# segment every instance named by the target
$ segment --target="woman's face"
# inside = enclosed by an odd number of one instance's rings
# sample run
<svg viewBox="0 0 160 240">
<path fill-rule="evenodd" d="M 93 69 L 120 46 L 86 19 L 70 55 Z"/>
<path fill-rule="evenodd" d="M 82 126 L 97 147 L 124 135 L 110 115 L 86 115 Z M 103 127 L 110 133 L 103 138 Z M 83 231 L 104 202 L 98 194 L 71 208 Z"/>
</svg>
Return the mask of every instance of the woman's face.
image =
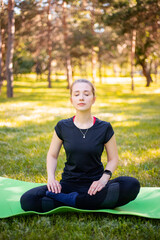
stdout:
<svg viewBox="0 0 160 240">
<path fill-rule="evenodd" d="M 72 90 L 71 102 L 73 106 L 74 106 L 76 110 L 82 111 L 89 110 L 94 103 L 96 98 L 97 97 L 93 96 L 92 88 L 89 84 L 84 82 L 80 82 L 73 85 Z"/>
</svg>

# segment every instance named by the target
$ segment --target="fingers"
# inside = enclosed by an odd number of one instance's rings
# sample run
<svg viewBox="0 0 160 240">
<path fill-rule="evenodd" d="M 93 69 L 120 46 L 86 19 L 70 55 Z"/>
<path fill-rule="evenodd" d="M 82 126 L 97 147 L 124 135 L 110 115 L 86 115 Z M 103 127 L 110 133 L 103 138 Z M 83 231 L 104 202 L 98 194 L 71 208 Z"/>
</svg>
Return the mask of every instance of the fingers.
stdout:
<svg viewBox="0 0 160 240">
<path fill-rule="evenodd" d="M 48 191 L 52 191 L 50 186 L 48 182 L 47 185 Z"/>
<path fill-rule="evenodd" d="M 88 195 L 89 193 L 91 195 L 96 194 L 97 190 L 97 182 L 96 181 L 92 183 L 88 191 Z"/>
<path fill-rule="evenodd" d="M 89 196 L 90 195 L 94 195 L 99 191 L 101 191 L 104 186 L 98 181 L 94 181 L 96 182 L 93 182 L 88 191 Z"/>
<path fill-rule="evenodd" d="M 57 189 L 57 193 L 60 193 L 61 192 L 61 188 L 62 188 L 59 182 L 58 181 Z"/>
<path fill-rule="evenodd" d="M 53 192 L 56 193 L 60 193 L 61 191 L 61 184 L 57 181 L 55 181 L 47 184 L 48 190 Z"/>
</svg>

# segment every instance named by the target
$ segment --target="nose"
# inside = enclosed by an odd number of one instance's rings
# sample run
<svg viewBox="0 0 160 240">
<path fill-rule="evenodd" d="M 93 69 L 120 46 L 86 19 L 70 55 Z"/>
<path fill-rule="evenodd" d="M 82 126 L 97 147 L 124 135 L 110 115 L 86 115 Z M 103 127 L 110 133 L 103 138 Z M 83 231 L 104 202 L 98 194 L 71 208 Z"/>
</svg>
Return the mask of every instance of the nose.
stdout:
<svg viewBox="0 0 160 240">
<path fill-rule="evenodd" d="M 80 101 L 84 100 L 84 95 L 82 94 L 80 94 L 79 99 Z"/>
</svg>

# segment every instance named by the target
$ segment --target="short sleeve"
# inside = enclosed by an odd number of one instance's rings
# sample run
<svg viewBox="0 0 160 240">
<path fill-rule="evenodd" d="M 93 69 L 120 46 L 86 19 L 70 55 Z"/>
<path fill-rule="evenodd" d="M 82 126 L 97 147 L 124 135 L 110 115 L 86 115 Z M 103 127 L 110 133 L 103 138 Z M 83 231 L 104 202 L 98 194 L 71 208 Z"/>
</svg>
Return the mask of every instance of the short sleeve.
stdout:
<svg viewBox="0 0 160 240">
<path fill-rule="evenodd" d="M 55 130 L 58 137 L 62 140 L 63 140 L 62 136 L 62 132 L 61 123 L 60 120 L 55 127 Z"/>
<path fill-rule="evenodd" d="M 114 131 L 110 123 L 109 122 L 106 130 L 106 132 L 104 142 L 105 143 L 107 143 L 111 138 L 114 134 Z"/>
</svg>

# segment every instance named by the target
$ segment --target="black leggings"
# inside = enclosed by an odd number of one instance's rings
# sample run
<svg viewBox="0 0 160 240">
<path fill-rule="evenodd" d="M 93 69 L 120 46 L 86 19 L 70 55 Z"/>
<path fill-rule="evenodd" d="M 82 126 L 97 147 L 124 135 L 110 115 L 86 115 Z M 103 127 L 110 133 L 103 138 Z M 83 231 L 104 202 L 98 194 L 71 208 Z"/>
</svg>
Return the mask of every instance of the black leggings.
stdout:
<svg viewBox="0 0 160 240">
<path fill-rule="evenodd" d="M 60 181 L 62 188 L 61 192 L 64 193 L 79 192 L 76 198 L 76 202 L 75 207 L 82 209 L 95 209 L 114 208 L 128 203 L 136 198 L 139 192 L 140 188 L 140 184 L 138 180 L 132 177 L 122 176 L 109 181 L 103 189 L 92 196 L 87 193 L 91 183 L 79 184 L 71 182 L 66 182 Z M 20 200 L 21 206 L 23 210 L 27 211 L 46 212 L 51 210 L 60 206 L 66 206 L 66 204 L 46 196 L 46 191 L 48 190 L 47 185 L 44 185 L 31 189 L 23 194 Z"/>
</svg>

